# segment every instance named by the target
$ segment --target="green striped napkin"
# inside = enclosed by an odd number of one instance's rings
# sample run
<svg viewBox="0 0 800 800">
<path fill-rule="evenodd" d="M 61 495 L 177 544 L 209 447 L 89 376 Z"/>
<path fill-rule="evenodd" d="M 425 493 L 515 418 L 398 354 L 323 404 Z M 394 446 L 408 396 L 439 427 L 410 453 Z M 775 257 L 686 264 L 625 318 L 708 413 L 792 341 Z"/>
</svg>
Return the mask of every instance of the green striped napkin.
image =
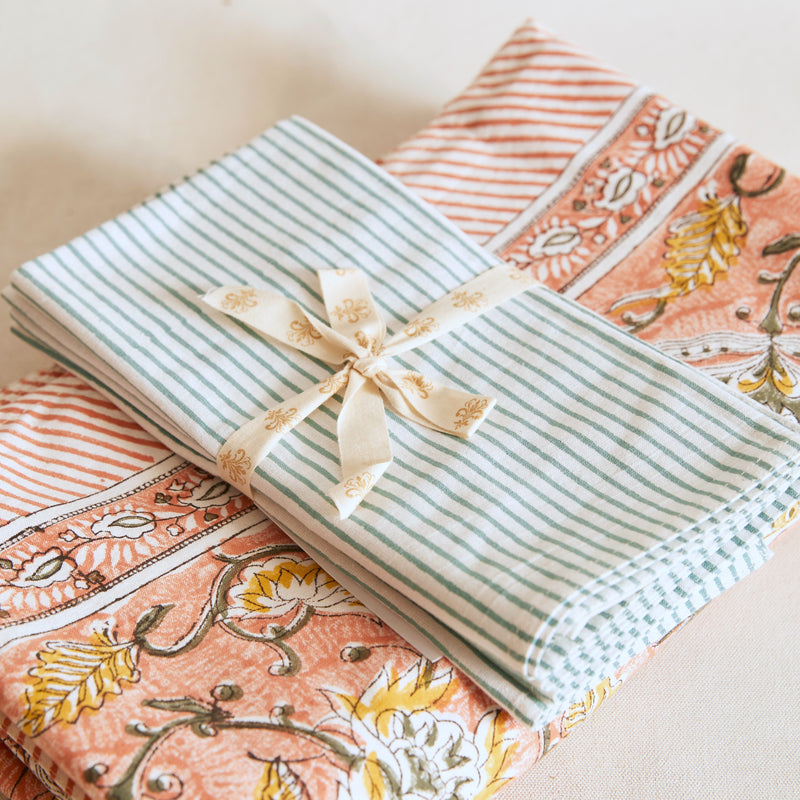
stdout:
<svg viewBox="0 0 800 800">
<path fill-rule="evenodd" d="M 760 538 L 794 499 L 798 436 L 770 412 L 620 331 L 579 306 L 538 286 L 396 360 L 398 366 L 466 391 L 497 398 L 497 404 L 475 436 L 465 441 L 390 417 L 393 464 L 349 519 L 339 522 L 326 492 L 340 480 L 334 399 L 285 436 L 253 477 L 254 500 L 366 600 L 378 601 L 392 619 L 414 627 L 503 705 L 529 724 L 545 721 L 769 557 Z M 367 160 L 306 121 L 292 118 L 188 180 L 49 254 L 22 266 L 6 292 L 19 334 L 95 384 L 178 452 L 212 471 L 219 448 L 234 430 L 259 413 L 327 378 L 333 369 L 204 306 L 200 296 L 217 285 L 242 284 L 282 293 L 324 320 L 317 269 L 359 268 L 367 273 L 375 301 L 392 335 L 429 304 L 499 262 Z"/>
</svg>

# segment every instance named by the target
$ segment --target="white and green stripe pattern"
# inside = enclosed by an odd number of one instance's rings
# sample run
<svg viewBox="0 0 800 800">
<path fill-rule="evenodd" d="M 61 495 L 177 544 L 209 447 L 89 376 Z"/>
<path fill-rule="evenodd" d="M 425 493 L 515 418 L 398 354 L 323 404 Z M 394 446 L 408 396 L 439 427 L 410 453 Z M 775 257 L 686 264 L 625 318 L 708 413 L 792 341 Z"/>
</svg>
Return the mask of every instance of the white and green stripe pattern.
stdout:
<svg viewBox="0 0 800 800">
<path fill-rule="evenodd" d="M 466 442 L 390 418 L 394 463 L 349 521 L 337 522 L 325 491 L 339 480 L 334 407 L 322 408 L 287 436 L 255 474 L 256 501 L 308 549 L 334 563 L 352 586 L 373 595 L 428 637 L 502 704 L 531 724 L 547 719 L 767 558 L 760 537 L 792 502 L 799 440 L 778 418 L 547 290 L 535 289 L 404 356 L 399 365 L 466 390 L 499 397 L 495 409 L 474 438 Z M 265 342 L 242 324 L 207 310 L 199 296 L 213 286 L 239 283 L 280 291 L 324 319 L 316 272 L 320 268 L 358 267 L 369 274 L 374 296 L 392 334 L 427 305 L 498 262 L 366 159 L 303 120 L 292 118 L 184 183 L 20 269 L 7 293 L 20 333 L 96 383 L 177 451 L 213 470 L 216 450 L 231 432 L 252 416 L 327 377 L 331 369 L 293 350 Z"/>
</svg>

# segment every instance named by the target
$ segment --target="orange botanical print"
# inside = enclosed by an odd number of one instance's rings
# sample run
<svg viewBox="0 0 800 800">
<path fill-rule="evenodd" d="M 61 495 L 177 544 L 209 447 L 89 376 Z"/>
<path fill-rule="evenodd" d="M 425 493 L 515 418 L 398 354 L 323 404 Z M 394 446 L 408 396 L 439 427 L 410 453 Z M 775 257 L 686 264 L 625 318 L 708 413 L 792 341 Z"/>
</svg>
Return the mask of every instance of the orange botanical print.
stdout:
<svg viewBox="0 0 800 800">
<path fill-rule="evenodd" d="M 489 404 L 488 398 L 471 398 L 464 406 L 457 411 L 454 423 L 454 427 L 458 429 L 471 426 L 474 423 L 482 418 Z"/>
<path fill-rule="evenodd" d="M 425 317 L 413 320 L 404 326 L 404 331 L 407 336 L 415 337 L 429 336 L 440 329 L 439 324 L 432 316 Z"/>
<path fill-rule="evenodd" d="M 339 321 L 345 320 L 349 323 L 354 324 L 370 316 L 371 310 L 369 305 L 365 299 L 353 299 L 347 298 L 340 304 L 335 306 L 332 313 Z"/>
<path fill-rule="evenodd" d="M 227 482 L 184 463 L 180 469 L 170 468 L 145 490 L 100 504 L 90 503 L 86 509 L 46 527 L 31 527 L 24 537 L 14 537 L 0 546 L 0 626 L 4 620 L 21 623 L 33 615 L 54 611 L 67 603 L 74 603 L 100 592 L 112 579 L 143 568 L 167 548 L 179 546 L 201 526 L 225 519 L 238 513 L 248 500 Z"/>
<path fill-rule="evenodd" d="M 85 747 L 91 735 L 100 743 L 119 739 L 119 747 L 87 750 L 81 776 L 104 797 L 134 800 L 150 795 L 155 782 L 173 797 L 206 796 L 195 755 L 228 737 L 252 734 L 227 752 L 248 752 L 239 763 L 243 777 L 252 773 L 249 791 L 238 788 L 236 796 L 299 798 L 361 798 L 370 786 L 379 800 L 414 796 L 432 785 L 457 798 L 461 789 L 485 800 L 520 770 L 521 744 L 528 734 L 443 662 L 429 663 L 388 629 L 339 584 L 272 527 L 267 531 L 248 532 L 200 557 L 205 569 L 218 565 L 199 585 L 194 582 L 192 566 L 177 582 L 165 573 L 154 605 L 141 605 L 133 616 L 121 606 L 113 619 L 93 623 L 84 639 L 80 622 L 65 637 L 45 639 L 38 647 L 21 702 L 20 727 L 30 736 L 45 736 L 55 726 L 76 730 Z M 203 684 L 208 665 L 215 670 L 227 663 L 236 665 L 230 678 Z M 162 498 L 181 487 L 176 477 L 144 490 Z M 220 490 L 206 484 L 197 499 Z M 191 613 L 179 612 L 182 604 L 198 609 Z M 185 593 L 187 583 L 205 591 Z M 144 516 L 145 508 L 135 499 L 131 502 Z"/>
<path fill-rule="evenodd" d="M 777 347 L 771 346 L 761 360 L 752 368 L 739 375 L 736 384 L 740 391 L 769 406 L 779 414 L 785 407 L 794 407 L 796 412 L 800 410 L 800 393 L 798 389 L 800 379 L 781 358 Z"/>
<path fill-rule="evenodd" d="M 224 480 L 214 475 L 207 475 L 191 487 L 186 487 L 180 496 L 176 498 L 176 502 L 181 505 L 190 506 L 197 509 L 207 509 L 225 506 L 234 498 L 240 496 L 240 491 Z"/>
<path fill-rule="evenodd" d="M 272 430 L 281 433 L 291 430 L 298 422 L 297 413 L 297 408 L 282 409 L 281 407 L 267 411 L 264 416 L 264 426 L 266 430 Z"/>
<path fill-rule="evenodd" d="M 241 314 L 257 306 L 258 302 L 255 289 L 248 287 L 244 287 L 236 291 L 227 293 L 221 302 L 220 305 L 223 310 L 238 314 Z"/>
<path fill-rule="evenodd" d="M 318 340 L 322 338 L 322 336 L 311 321 L 306 316 L 301 320 L 293 320 L 287 333 L 287 339 L 294 344 L 301 346 L 311 346 Z"/>
<path fill-rule="evenodd" d="M 66 642 L 50 641 L 36 656 L 40 663 L 29 671 L 31 683 L 24 695 L 25 712 L 20 726 L 29 736 L 36 736 L 57 723 L 74 724 L 84 709 L 99 710 L 108 695 L 120 695 L 124 684 L 138 682 L 140 675 L 136 667 L 137 645 L 132 641 L 119 643 L 111 629 L 95 630 L 86 642 Z"/>
<path fill-rule="evenodd" d="M 623 321 L 635 331 L 650 323 L 662 313 L 667 303 L 677 298 L 686 296 L 698 288 L 712 286 L 719 277 L 726 275 L 735 264 L 745 243 L 748 227 L 742 215 L 740 198 L 735 194 L 721 201 L 709 188 L 701 192 L 696 211 L 672 222 L 665 243 L 668 248 L 663 266 L 670 283 L 659 288 L 642 290 L 626 295 L 611 305 L 610 312 L 621 313 Z M 634 309 L 643 306 L 651 306 L 645 313 L 635 313 Z"/>
<path fill-rule="evenodd" d="M 289 554 L 284 554 L 254 561 L 241 570 L 230 592 L 229 615 L 233 617 L 278 616 L 299 610 L 312 609 L 320 614 L 367 613 L 362 604 L 308 557 Z"/>
<path fill-rule="evenodd" d="M 452 305 L 456 308 L 462 308 L 468 311 L 477 311 L 487 306 L 488 302 L 483 293 L 479 291 L 469 292 L 466 290 L 460 290 L 452 293 L 451 298 Z"/>
<path fill-rule="evenodd" d="M 242 484 L 246 479 L 252 468 L 252 459 L 248 456 L 243 448 L 234 449 L 230 448 L 221 453 L 218 458 L 219 465 L 224 477 L 231 482 L 238 484 Z"/>
<path fill-rule="evenodd" d="M 19 564 L 15 577 L 8 581 L 10 585 L 22 588 L 32 587 L 45 588 L 54 584 L 67 581 L 73 574 L 77 566 L 73 558 L 65 554 L 59 547 L 52 547 L 45 551 L 34 555 Z M 13 569 L 13 563 L 5 558 L 3 565 L 6 569 Z"/>
<path fill-rule="evenodd" d="M 422 399 L 427 399 L 434 388 L 433 383 L 420 373 L 410 371 L 405 373 L 402 379 L 403 386 L 418 396 Z"/>
<path fill-rule="evenodd" d="M 781 299 L 787 284 L 791 279 L 800 261 L 800 253 L 795 253 L 778 273 L 763 271 L 758 275 L 761 283 L 775 284 L 769 305 L 758 327 L 768 338 L 767 350 L 755 365 L 748 365 L 738 377 L 736 384 L 738 389 L 778 413 L 787 412 L 800 422 L 800 371 L 795 363 L 794 370 L 788 354 L 797 355 L 797 350 L 783 336 L 787 324 L 792 324 L 798 316 L 797 306 L 790 306 L 786 311 L 786 320 L 781 319 Z M 800 234 L 789 233 L 766 245 L 762 251 L 762 257 L 767 257 L 792 253 L 800 248 Z"/>
<path fill-rule="evenodd" d="M 684 173 L 701 155 L 708 144 L 718 137 L 718 132 L 660 98 L 654 96 L 647 101 L 623 133 L 586 165 L 570 189 L 562 193 L 547 214 L 532 220 L 528 229 L 520 234 L 503 252 L 504 257 L 533 272 L 538 280 L 555 289 L 562 289 L 599 259 L 626 231 L 640 223 L 659 200 L 673 189 Z"/>
<path fill-rule="evenodd" d="M 296 772 L 294 772 L 289 764 L 288 764 L 279 757 L 266 762 L 263 773 L 256 787 L 254 794 L 254 800 L 304 800 L 309 797 L 308 792 L 305 785 Z"/>
<path fill-rule="evenodd" d="M 451 669 L 442 669 L 422 658 L 400 673 L 391 666 L 384 667 L 358 696 L 324 689 L 334 715 L 331 725 L 349 745 L 351 757 L 341 785 L 340 800 L 367 797 L 385 799 L 401 797 L 456 797 L 488 798 L 508 779 L 505 775 L 509 762 L 519 746 L 508 715 L 496 709 L 486 712 L 471 731 L 454 715 L 436 712 L 447 705 L 449 693 L 456 691 L 460 682 Z"/>
</svg>

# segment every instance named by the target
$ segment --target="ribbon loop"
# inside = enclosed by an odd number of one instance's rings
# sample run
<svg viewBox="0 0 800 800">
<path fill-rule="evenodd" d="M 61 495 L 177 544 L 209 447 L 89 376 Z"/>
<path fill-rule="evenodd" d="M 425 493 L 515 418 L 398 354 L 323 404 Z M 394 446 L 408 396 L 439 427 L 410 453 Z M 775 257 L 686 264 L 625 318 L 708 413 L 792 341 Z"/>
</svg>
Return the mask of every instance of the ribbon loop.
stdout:
<svg viewBox="0 0 800 800">
<path fill-rule="evenodd" d="M 295 348 L 326 363 L 344 366 L 324 381 L 248 421 L 229 436 L 216 457 L 220 474 L 249 496 L 251 475 L 279 440 L 330 397 L 345 391 L 337 425 L 343 480 L 328 492 L 343 519 L 350 515 L 388 467 L 392 458 L 384 405 L 416 423 L 447 434 L 467 438 L 478 429 L 495 402 L 494 398 L 469 393 L 436 383 L 418 372 L 387 369 L 388 358 L 423 344 L 537 284 L 517 267 L 502 266 L 491 269 L 431 304 L 386 343 L 386 326 L 370 294 L 365 274 L 358 270 L 321 270 L 318 274 L 330 325 L 324 323 L 284 296 L 250 287 L 223 286 L 209 292 L 202 300 L 212 307 L 238 319 L 271 338 Z"/>
</svg>

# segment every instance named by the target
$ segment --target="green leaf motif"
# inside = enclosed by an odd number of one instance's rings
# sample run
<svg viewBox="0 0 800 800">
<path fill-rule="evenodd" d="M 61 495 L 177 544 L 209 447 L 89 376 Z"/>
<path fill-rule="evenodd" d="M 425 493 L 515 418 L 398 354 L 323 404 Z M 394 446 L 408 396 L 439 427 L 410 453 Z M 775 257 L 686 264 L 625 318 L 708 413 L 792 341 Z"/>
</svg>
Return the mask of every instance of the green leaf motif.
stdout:
<svg viewBox="0 0 800 800">
<path fill-rule="evenodd" d="M 208 488 L 201 497 L 197 499 L 197 502 L 207 502 L 205 501 L 216 499 L 225 495 L 229 488 L 229 484 L 223 481 L 218 481 Z"/>
<path fill-rule="evenodd" d="M 159 604 L 152 607 L 139 617 L 134 628 L 133 635 L 133 639 L 139 639 L 152 630 L 159 626 L 167 614 L 174 606 L 174 604 Z"/>
<path fill-rule="evenodd" d="M 785 253 L 800 247 L 800 234 L 796 233 L 792 233 L 786 235 L 766 246 L 762 251 L 762 255 L 768 255 Z"/>
<path fill-rule="evenodd" d="M 146 699 L 142 701 L 142 705 L 166 711 L 177 712 L 183 712 L 193 714 L 207 715 L 213 710 L 211 706 L 188 696 L 178 698 L 162 699 Z"/>
<path fill-rule="evenodd" d="M 116 520 L 108 527 L 131 528 L 137 528 L 146 526 L 152 524 L 152 520 L 146 517 L 135 515 L 129 515 Z"/>
<path fill-rule="evenodd" d="M 618 200 L 626 194 L 632 185 L 632 174 L 627 174 L 619 180 L 614 189 L 610 202 L 613 202 Z"/>
<path fill-rule="evenodd" d="M 26 577 L 24 580 L 33 582 L 47 579 L 57 573 L 65 559 L 63 555 L 60 555 L 48 560 L 39 566 L 32 575 Z"/>
<path fill-rule="evenodd" d="M 555 233 L 545 241 L 543 246 L 546 247 L 562 246 L 571 243 L 577 236 L 579 239 L 579 234 L 569 231 L 564 231 Z"/>
<path fill-rule="evenodd" d="M 686 119 L 686 111 L 681 111 L 681 112 L 672 116 L 669 120 L 664 138 L 669 139 L 677 133 L 683 125 Z"/>
<path fill-rule="evenodd" d="M 737 183 L 744 173 L 750 153 L 740 153 L 735 159 L 729 171 L 729 179 L 733 185 Z"/>
</svg>

